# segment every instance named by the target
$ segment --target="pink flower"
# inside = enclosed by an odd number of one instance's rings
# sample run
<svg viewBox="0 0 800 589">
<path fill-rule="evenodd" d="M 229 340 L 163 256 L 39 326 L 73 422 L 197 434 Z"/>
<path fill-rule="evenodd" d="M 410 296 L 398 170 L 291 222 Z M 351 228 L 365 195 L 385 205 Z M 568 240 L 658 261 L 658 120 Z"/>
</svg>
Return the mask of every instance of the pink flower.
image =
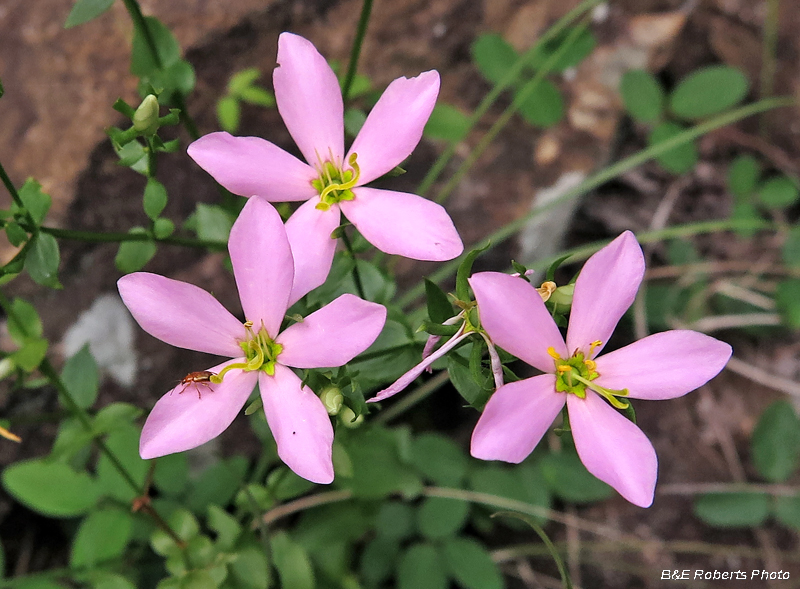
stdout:
<svg viewBox="0 0 800 589">
<path fill-rule="evenodd" d="M 566 403 L 577 454 L 591 473 L 616 489 L 625 499 L 644 508 L 652 504 L 657 474 L 657 459 L 653 447 L 641 430 L 608 403 L 622 408 L 627 406 L 626 398 L 657 400 L 679 397 L 706 383 L 723 369 L 731 355 L 731 346 L 701 333 L 681 329 L 658 333 L 596 359 L 618 322 L 633 301 L 644 274 L 644 257 L 633 233 L 626 232 L 588 259 L 576 281 L 566 343 L 536 290 L 524 280 L 503 274 L 490 272 L 476 274 L 469 279 L 477 300 L 481 324 L 495 343 L 545 374 L 501 386 L 489 400 L 472 436 L 471 453 L 477 458 L 519 463 L 530 454 Z"/>
<path fill-rule="evenodd" d="M 188 150 L 189 155 L 221 184 L 232 192 L 246 197 L 257 195 L 274 202 L 306 201 L 287 222 L 286 227 L 300 277 L 307 282 L 306 292 L 323 283 L 331 266 L 336 243 L 329 236 L 340 225 L 340 210 L 370 243 L 384 252 L 421 260 L 442 261 L 457 257 L 463 250 L 462 242 L 447 212 L 440 205 L 413 194 L 368 188 L 363 186 L 389 172 L 409 156 L 419 142 L 438 95 L 440 77 L 436 71 L 428 71 L 415 78 L 398 78 L 390 84 L 370 113 L 346 156 L 344 148 L 343 102 L 337 78 L 325 60 L 308 40 L 294 34 L 282 33 L 279 38 L 277 62 L 273 77 L 278 110 L 308 164 L 269 142 L 256 137 L 236 137 L 224 132 L 211 133 L 192 143 Z"/>
<path fill-rule="evenodd" d="M 330 483 L 334 477 L 331 455 L 333 431 L 327 412 L 319 398 L 289 368 L 340 367 L 371 345 L 385 325 L 386 308 L 347 294 L 280 332 L 280 327 L 289 304 L 295 270 L 289 243 L 278 212 L 267 202 L 257 197 L 249 200 L 230 232 L 229 251 L 246 321 L 243 325 L 207 292 L 196 286 L 150 273 L 134 273 L 119 279 L 118 286 L 122 299 L 142 328 L 155 337 L 174 346 L 235 358 L 209 369 L 206 382 L 180 384 L 157 401 L 144 426 L 140 442 L 140 456 L 149 459 L 197 447 L 222 433 L 236 417 L 258 382 L 268 424 L 277 442 L 279 456 L 298 475 L 316 483 Z"/>
</svg>

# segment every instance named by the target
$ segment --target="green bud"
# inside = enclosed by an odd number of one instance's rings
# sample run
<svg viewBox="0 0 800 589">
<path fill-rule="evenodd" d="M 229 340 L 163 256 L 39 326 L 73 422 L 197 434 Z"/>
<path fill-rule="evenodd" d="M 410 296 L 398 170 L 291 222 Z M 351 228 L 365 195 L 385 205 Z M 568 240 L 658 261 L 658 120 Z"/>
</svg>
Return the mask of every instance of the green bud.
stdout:
<svg viewBox="0 0 800 589">
<path fill-rule="evenodd" d="M 356 419 L 355 413 L 349 407 L 345 406 L 341 408 L 341 409 L 338 415 L 339 419 L 344 426 L 352 429 L 356 428 L 360 426 L 364 420 L 364 415 L 359 415 Z"/>
<path fill-rule="evenodd" d="M 157 97 L 150 93 L 142 102 L 135 112 L 132 118 L 134 129 L 142 134 L 150 136 L 155 134 L 159 127 L 159 106 Z"/>
<path fill-rule="evenodd" d="M 561 286 L 555 289 L 548 300 L 548 302 L 556 305 L 559 311 L 570 309 L 573 299 L 575 283 Z"/>
<path fill-rule="evenodd" d="M 321 392 L 320 397 L 329 415 L 333 416 L 339 414 L 343 406 L 344 398 L 339 388 L 334 386 L 329 386 Z"/>
<path fill-rule="evenodd" d="M 0 380 L 4 379 L 14 372 L 15 366 L 14 362 L 9 358 L 7 357 L 0 360 Z"/>
</svg>

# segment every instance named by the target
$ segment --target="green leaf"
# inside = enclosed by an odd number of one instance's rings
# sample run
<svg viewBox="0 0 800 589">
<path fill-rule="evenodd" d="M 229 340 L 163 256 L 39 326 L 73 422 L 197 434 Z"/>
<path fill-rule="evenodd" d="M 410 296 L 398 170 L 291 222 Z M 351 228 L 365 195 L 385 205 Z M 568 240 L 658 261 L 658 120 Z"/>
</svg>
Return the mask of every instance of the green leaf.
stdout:
<svg viewBox="0 0 800 589">
<path fill-rule="evenodd" d="M 49 458 L 54 461 L 58 461 L 69 463 L 73 458 L 90 444 L 93 438 L 93 432 L 87 430 L 83 424 L 76 418 L 69 418 L 62 421 L 59 427 L 56 438 L 52 447 Z"/>
<path fill-rule="evenodd" d="M 665 93 L 660 83 L 650 72 L 643 70 L 630 70 L 623 75 L 620 87 L 620 92 L 626 109 L 634 120 L 645 123 L 652 123 L 658 121 L 662 116 L 665 98 Z"/>
<path fill-rule="evenodd" d="M 9 241 L 13 246 L 17 247 L 19 246 L 28 239 L 28 233 L 18 224 L 14 222 L 9 222 L 5 228 L 6 234 Z"/>
<path fill-rule="evenodd" d="M 315 585 L 314 574 L 307 552 L 290 538 L 286 532 L 281 531 L 273 535 L 271 541 L 272 557 L 281 582 L 281 587 L 295 589 L 313 589 Z"/>
<path fill-rule="evenodd" d="M 750 198 L 754 192 L 761 172 L 759 163 L 753 156 L 747 155 L 743 155 L 736 158 L 731 164 L 729 168 L 727 177 L 728 185 L 737 202 L 749 202 Z"/>
<path fill-rule="evenodd" d="M 75 354 L 67 360 L 62 371 L 61 377 L 65 386 L 78 406 L 84 409 L 91 407 L 96 400 L 99 388 L 99 375 L 97 365 L 89 349 L 90 345 L 86 344 Z"/>
<path fill-rule="evenodd" d="M 142 409 L 130 404 L 121 402 L 117 402 L 108 405 L 100 410 L 95 417 L 93 423 L 93 431 L 98 434 L 108 433 L 115 429 L 126 426 L 130 426 L 143 412 Z"/>
<path fill-rule="evenodd" d="M 491 391 L 486 389 L 474 380 L 469 368 L 462 364 L 451 355 L 447 356 L 447 368 L 449 377 L 451 382 L 461 396 L 472 406 L 476 408 L 481 408 L 485 404 L 489 397 Z"/>
<path fill-rule="evenodd" d="M 77 0 L 70 12 L 63 27 L 68 29 L 78 25 L 83 24 L 97 17 L 110 8 L 113 4 L 114 0 Z"/>
<path fill-rule="evenodd" d="M 2 472 L 3 485 L 8 492 L 22 503 L 34 510 L 51 517 L 75 517 L 88 512 L 95 504 L 99 497 L 99 488 L 94 479 L 84 472 L 77 472 L 64 463 L 36 459 L 13 463 Z"/>
<path fill-rule="evenodd" d="M 719 113 L 741 102 L 747 94 L 749 85 L 747 78 L 742 71 L 734 67 L 717 65 L 702 68 L 693 72 L 683 79 L 674 90 L 670 97 L 670 109 L 676 116 L 687 119 L 700 119 Z"/>
<path fill-rule="evenodd" d="M 363 110 L 355 108 L 348 108 L 344 114 L 344 122 L 345 130 L 347 134 L 354 137 L 358 134 L 366 120 L 367 116 Z"/>
<path fill-rule="evenodd" d="M 33 237 L 25 260 L 24 267 L 35 282 L 41 285 L 56 289 L 62 288 L 57 276 L 60 259 L 60 254 L 57 241 L 52 235 L 42 232 Z"/>
<path fill-rule="evenodd" d="M 253 67 L 242 70 L 233 74 L 230 79 L 227 86 L 227 91 L 230 95 L 239 96 L 242 91 L 252 86 L 253 83 L 260 77 L 261 73 L 258 68 Z"/>
<path fill-rule="evenodd" d="M 469 515 L 470 507 L 468 502 L 446 498 L 430 497 L 424 500 L 417 513 L 417 525 L 421 534 L 429 539 L 434 540 L 453 536 L 463 528 Z"/>
<path fill-rule="evenodd" d="M 101 570 L 92 570 L 87 572 L 78 579 L 76 575 L 76 580 L 84 581 L 83 577 L 91 583 L 92 589 L 136 589 L 135 585 L 125 577 L 121 575 Z"/>
<path fill-rule="evenodd" d="M 241 111 L 239 101 L 235 96 L 225 96 L 218 101 L 217 106 L 217 118 L 221 128 L 230 133 L 235 133 L 239 128 L 241 115 Z"/>
<path fill-rule="evenodd" d="M 115 150 L 120 160 L 119 165 L 130 168 L 141 174 L 146 174 L 148 166 L 148 160 L 146 151 L 139 141 L 133 140 L 118 148 L 115 144 Z"/>
<path fill-rule="evenodd" d="M 252 86 L 243 89 L 238 96 L 244 102 L 257 106 L 268 108 L 274 107 L 276 103 L 274 95 L 265 89 L 259 86 Z"/>
<path fill-rule="evenodd" d="M 782 259 L 786 265 L 795 268 L 800 267 L 800 224 L 797 224 L 788 231 L 786 238 L 782 246 Z"/>
<path fill-rule="evenodd" d="M 37 368 L 45 357 L 48 347 L 48 341 L 44 338 L 28 339 L 21 348 L 9 356 L 14 363 L 26 372 L 30 372 Z"/>
<path fill-rule="evenodd" d="M 794 204 L 800 196 L 800 192 L 795 182 L 786 176 L 778 176 L 768 180 L 761 185 L 758 191 L 759 200 L 767 207 L 773 209 L 778 209 L 785 208 Z"/>
<path fill-rule="evenodd" d="M 397 570 L 397 589 L 448 589 L 448 580 L 443 561 L 441 556 L 432 544 L 415 544 L 408 548 L 400 559 Z"/>
<path fill-rule="evenodd" d="M 115 259 L 115 264 L 118 270 L 124 273 L 132 273 L 140 270 L 150 261 L 157 251 L 157 247 L 155 242 L 151 240 L 145 240 L 141 241 L 127 241 L 121 242 Z M 136 234 L 146 234 L 145 229 L 136 227 L 130 230 L 129 233 Z"/>
<path fill-rule="evenodd" d="M 774 515 L 777 520 L 784 525 L 796 530 L 800 530 L 800 495 L 776 497 L 773 510 Z"/>
<path fill-rule="evenodd" d="M 268 589 L 271 583 L 269 564 L 263 550 L 255 546 L 248 546 L 238 550 L 236 554 L 236 558 L 230 565 L 230 572 L 233 578 L 237 581 L 238 585 L 241 589 Z"/>
<path fill-rule="evenodd" d="M 504 585 L 502 577 L 497 566 L 493 561 L 488 551 L 478 542 L 470 538 L 453 538 L 445 542 L 443 549 L 443 554 L 451 575 L 459 585 L 465 589 L 502 589 Z"/>
<path fill-rule="evenodd" d="M 800 279 L 792 278 L 781 281 L 778 283 L 776 291 L 776 304 L 786 324 L 793 329 L 800 329 L 800 297 L 797 296 L 800 291 Z"/>
<path fill-rule="evenodd" d="M 374 587 L 379 586 L 390 577 L 397 563 L 400 550 L 399 544 L 396 540 L 379 536 L 366 544 L 361 555 L 359 570 L 364 581 L 368 587 Z"/>
<path fill-rule="evenodd" d="M 120 427 L 108 435 L 105 441 L 106 446 L 110 449 L 133 480 L 141 487 L 144 483 L 149 467 L 149 463 L 139 457 L 139 446 L 140 430 L 136 427 L 131 425 Z M 129 502 L 136 498 L 138 493 L 130 484 L 107 455 L 103 453 L 99 457 L 96 470 L 98 483 L 106 495 L 124 502 Z"/>
<path fill-rule="evenodd" d="M 160 239 L 164 239 L 172 234 L 175 230 L 175 226 L 173 222 L 169 219 L 161 217 L 163 218 L 154 219 L 153 232 L 156 238 Z"/>
<path fill-rule="evenodd" d="M 231 501 L 244 480 L 244 476 L 248 466 L 247 458 L 241 456 L 236 456 L 210 465 L 192 485 L 192 491 L 187 502 L 187 507 L 196 513 L 203 514 L 207 511 L 209 504 L 216 504 L 224 507 Z"/>
<path fill-rule="evenodd" d="M 148 16 L 144 17 L 145 25 L 150 34 L 150 38 L 154 41 L 156 51 L 161 62 L 161 66 L 165 69 L 176 63 L 180 60 L 180 46 L 168 28 L 155 17 Z M 131 73 L 136 76 L 142 78 L 156 74 L 160 69 L 154 58 L 144 33 L 140 28 L 136 27 L 133 35 L 131 57 Z"/>
<path fill-rule="evenodd" d="M 501 81 L 519 57 L 515 49 L 499 35 L 494 33 L 487 33 L 478 37 L 472 46 L 472 56 L 480 72 L 486 79 L 495 84 Z"/>
<path fill-rule="evenodd" d="M 274 469 L 267 478 L 266 486 L 277 500 L 281 502 L 297 497 L 306 493 L 314 487 L 314 483 L 302 478 L 285 466 Z"/>
<path fill-rule="evenodd" d="M 469 487 L 476 491 L 517 500 L 549 509 L 551 502 L 551 498 L 542 477 L 541 472 L 537 465 L 527 462 L 512 468 L 506 467 L 495 464 L 480 465 L 472 470 L 469 479 Z M 534 518 L 543 524 L 546 520 L 542 518 Z"/>
<path fill-rule="evenodd" d="M 577 65 L 591 53 L 597 44 L 594 34 L 587 28 L 578 33 L 577 37 L 572 39 L 569 47 L 565 49 L 550 69 L 551 72 L 560 72 Z M 531 61 L 531 66 L 535 69 L 542 67 L 548 59 L 556 53 L 562 50 L 562 46 L 575 34 L 576 27 L 567 27 L 561 33 L 541 47 Z"/>
<path fill-rule="evenodd" d="M 208 527 L 217 534 L 216 545 L 222 550 L 231 550 L 242 532 L 242 527 L 236 519 L 218 506 L 211 504 L 208 509 L 208 515 L 207 519 Z"/>
<path fill-rule="evenodd" d="M 37 225 L 41 225 L 44 220 L 51 205 L 51 197 L 47 194 L 41 191 L 42 185 L 32 178 L 29 178 L 18 191 L 20 198 Z"/>
<path fill-rule="evenodd" d="M 552 82 L 546 79 L 540 79 L 525 99 L 518 104 L 519 113 L 524 119 L 533 125 L 544 128 L 548 128 L 556 124 L 564 117 L 564 102 L 560 91 Z M 519 101 L 519 96 L 526 91 L 527 85 L 515 93 L 515 102 Z"/>
<path fill-rule="evenodd" d="M 214 205 L 198 204 L 196 212 L 197 228 L 198 237 L 203 240 L 225 242 L 227 242 L 234 219 L 226 210 L 219 206 Z"/>
<path fill-rule="evenodd" d="M 580 503 L 587 503 L 602 500 L 611 496 L 613 492 L 612 488 L 589 473 L 577 455 L 570 452 L 564 451 L 559 453 L 549 453 L 542 458 L 540 464 L 543 475 L 551 491 L 558 497 L 567 502 Z"/>
<path fill-rule="evenodd" d="M 83 521 L 78 529 L 71 549 L 70 566 L 75 568 L 90 567 L 122 555 L 130 539 L 132 526 L 132 516 L 126 511 L 118 509 L 104 509 L 90 513 Z"/>
<path fill-rule="evenodd" d="M 694 142 L 688 142 L 669 150 L 656 158 L 660 165 L 673 174 L 682 174 L 692 169 L 698 161 L 698 153 Z M 652 130 L 648 138 L 648 145 L 653 146 L 664 141 L 668 140 L 685 131 L 684 127 L 676 123 L 668 121 L 660 124 Z"/>
<path fill-rule="evenodd" d="M 156 220 L 164 209 L 167 203 L 167 191 L 163 184 L 156 179 L 151 177 L 148 181 L 144 191 L 143 200 L 143 208 L 148 217 L 152 220 Z"/>
<path fill-rule="evenodd" d="M 454 309 L 448 297 L 442 289 L 436 284 L 426 278 L 425 277 L 424 282 L 426 297 L 428 315 L 432 322 L 443 323 L 454 316 Z"/>
<path fill-rule="evenodd" d="M 43 332 L 43 326 L 40 318 L 35 308 L 29 303 L 23 299 L 19 298 L 14 298 L 11 305 L 11 312 L 8 317 L 7 326 L 10 336 L 17 345 L 22 346 L 27 339 L 40 337 Z"/>
<path fill-rule="evenodd" d="M 407 504 L 396 501 L 388 501 L 382 503 L 375 520 L 375 529 L 378 536 L 395 541 L 402 541 L 412 536 L 415 532 L 414 525 L 413 526 L 415 509 Z"/>
<path fill-rule="evenodd" d="M 158 458 L 155 467 L 153 477 L 153 482 L 158 488 L 160 492 L 170 496 L 178 496 L 182 494 L 186 488 L 189 482 L 189 466 L 187 457 L 185 453 L 177 453 Z"/>
<path fill-rule="evenodd" d="M 456 107 L 442 102 L 436 104 L 424 128 L 424 132 L 425 136 L 433 139 L 439 139 L 451 142 L 461 141 L 466 135 L 470 127 L 469 117 Z"/>
<path fill-rule="evenodd" d="M 766 480 L 774 483 L 786 481 L 795 471 L 800 455 L 800 422 L 791 403 L 787 401 L 776 401 L 767 407 L 762 414 L 752 434 L 751 445 L 753 462 L 760 475 Z"/>
<path fill-rule="evenodd" d="M 411 463 L 427 479 L 439 485 L 449 487 L 458 487 L 466 476 L 468 460 L 464 452 L 450 439 L 435 433 L 424 433 L 413 439 L 411 447 Z"/>
<path fill-rule="evenodd" d="M 694 509 L 695 515 L 708 524 L 716 527 L 727 528 L 754 527 L 762 524 L 766 519 L 769 513 L 769 495 L 760 493 L 715 493 L 702 495 L 695 500 Z"/>
<path fill-rule="evenodd" d="M 476 247 L 468 252 L 459 266 L 457 271 L 456 280 L 456 295 L 460 301 L 470 301 L 468 280 L 472 272 L 472 266 L 475 260 L 478 256 L 489 248 L 491 244 L 487 242 L 483 247 Z"/>
</svg>

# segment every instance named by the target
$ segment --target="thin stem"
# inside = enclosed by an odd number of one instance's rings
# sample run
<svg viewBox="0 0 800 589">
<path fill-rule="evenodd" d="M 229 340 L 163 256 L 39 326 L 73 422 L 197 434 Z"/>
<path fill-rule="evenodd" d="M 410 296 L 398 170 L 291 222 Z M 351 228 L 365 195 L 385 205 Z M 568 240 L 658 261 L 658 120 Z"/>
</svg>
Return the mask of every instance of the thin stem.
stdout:
<svg viewBox="0 0 800 589">
<path fill-rule="evenodd" d="M 352 47 L 347 70 L 345 78 L 342 85 L 342 96 L 345 103 L 347 102 L 357 69 L 357 65 L 360 55 L 372 8 L 373 0 L 363 0 L 362 8 L 355 36 Z"/>
<path fill-rule="evenodd" d="M 341 239 L 354 262 L 352 273 L 353 279 L 357 293 L 362 299 L 366 300 L 367 298 L 364 293 L 363 285 L 361 279 L 360 272 L 358 268 L 358 261 L 355 255 L 349 238 L 344 228 L 341 231 Z"/>
<path fill-rule="evenodd" d="M 7 174 L 1 163 L 0 165 L 0 178 L 17 206 L 25 211 L 26 218 L 31 227 L 30 231 L 34 234 L 38 233 L 38 229 L 29 211 L 28 211 L 17 190 L 13 183 Z"/>
<path fill-rule="evenodd" d="M 780 97 L 766 99 L 726 113 L 686 130 L 667 140 L 651 146 L 604 169 L 587 178 L 577 186 L 545 205 L 534 208 L 530 213 L 506 225 L 486 238 L 481 239 L 480 243 L 491 241 L 490 250 L 513 235 L 533 218 L 568 200 L 584 194 L 631 169 L 676 147 L 689 142 L 709 132 L 758 113 L 777 108 L 797 104 L 794 98 Z M 439 283 L 456 272 L 467 253 L 460 257 L 447 263 L 429 278 L 434 282 Z M 424 286 L 418 285 L 399 298 L 398 304 L 405 307 L 424 293 Z M 726 229 L 730 229 L 743 226 L 731 222 Z M 471 248 L 464 248 L 468 252 Z"/>
<path fill-rule="evenodd" d="M 543 44 L 549 41 L 559 34 L 576 19 L 585 12 L 599 4 L 603 0 L 585 0 L 580 4 L 560 19 L 542 35 L 537 42 L 515 61 L 506 74 L 490 91 L 483 99 L 469 119 L 465 136 L 474 128 L 494 103 L 503 91 L 516 82 L 523 69 L 528 66 L 531 60 L 539 51 Z M 453 141 L 447 147 L 428 172 L 418 187 L 416 193 L 424 196 L 436 181 L 446 166 L 455 154 L 459 141 Z"/>
<path fill-rule="evenodd" d="M 763 29 L 762 52 L 762 63 L 760 81 L 759 97 L 763 99 L 770 97 L 773 91 L 774 80 L 777 64 L 777 52 L 778 32 L 779 12 L 780 0 L 767 0 L 767 12 L 764 19 Z M 765 118 L 761 117 L 760 123 L 761 131 L 761 135 L 765 135 Z"/>
<path fill-rule="evenodd" d="M 449 375 L 448 371 L 444 370 L 429 380 L 407 395 L 405 395 L 396 403 L 381 413 L 375 418 L 374 422 L 383 424 L 393 419 L 423 400 L 442 386 L 449 380 Z"/>
<path fill-rule="evenodd" d="M 279 519 L 298 512 L 318 506 L 346 501 L 353 497 L 353 492 L 349 490 L 338 490 L 336 491 L 330 491 L 308 496 L 276 507 L 266 512 L 261 519 L 264 523 L 268 525 Z"/>
</svg>

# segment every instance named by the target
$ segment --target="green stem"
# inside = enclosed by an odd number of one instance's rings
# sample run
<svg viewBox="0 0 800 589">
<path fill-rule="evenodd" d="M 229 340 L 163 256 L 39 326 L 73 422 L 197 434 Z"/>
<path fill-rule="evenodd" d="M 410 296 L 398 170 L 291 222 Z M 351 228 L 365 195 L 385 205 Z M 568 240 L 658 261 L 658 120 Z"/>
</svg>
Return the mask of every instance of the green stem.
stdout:
<svg viewBox="0 0 800 589">
<path fill-rule="evenodd" d="M 154 241 L 158 243 L 216 250 L 224 250 L 228 245 L 223 242 L 176 237 L 157 238 L 145 233 L 98 232 L 75 230 L 48 227 L 42 226 L 41 231 L 52 235 L 57 238 L 94 243 L 134 241 Z"/>
<path fill-rule="evenodd" d="M 438 203 L 442 203 L 457 187 L 462 179 L 511 119 L 518 109 L 533 92 L 566 52 L 586 29 L 589 21 L 584 21 L 572 31 L 556 52 L 551 55 L 533 77 L 514 98 L 512 102 L 484 135 L 478 143 L 433 200 Z"/>
<path fill-rule="evenodd" d="M 364 293 L 364 290 L 359 271 L 357 261 L 349 238 L 344 228 L 341 229 L 341 239 L 354 262 L 352 273 L 356 290 L 358 294 L 362 299 L 367 300 L 367 298 Z"/>
<path fill-rule="evenodd" d="M 38 229 L 29 211 L 28 211 L 17 190 L 1 163 L 0 165 L 0 178 L 17 206 L 25 211 L 26 218 L 31 227 L 30 231 L 34 234 L 38 233 Z"/>
<path fill-rule="evenodd" d="M 707 133 L 758 113 L 781 107 L 796 105 L 796 99 L 785 97 L 778 97 L 763 100 L 723 114 L 703 123 L 699 124 L 676 135 L 667 140 L 651 146 L 608 167 L 592 175 L 575 187 L 545 205 L 534 208 L 530 213 L 506 225 L 479 242 L 484 243 L 487 239 L 491 241 L 490 250 L 513 235 L 533 218 L 568 200 L 584 194 L 631 169 L 659 156 L 667 151 L 691 141 Z M 439 283 L 456 272 L 467 253 L 447 263 L 430 277 L 433 282 Z M 424 286 L 419 285 L 402 295 L 396 303 L 404 307 L 410 304 L 424 293 Z M 732 223 L 727 229 L 743 226 Z M 464 248 L 468 253 L 470 248 Z"/>
<path fill-rule="evenodd" d="M 760 78 L 760 82 L 759 97 L 763 99 L 770 97 L 773 91 L 774 78 L 776 70 L 777 62 L 776 51 L 777 53 L 779 11 L 780 0 L 767 0 L 767 12 L 764 19 L 763 29 L 762 52 L 762 64 Z"/>
<path fill-rule="evenodd" d="M 599 4 L 603 0 L 585 0 L 574 9 L 565 15 L 550 27 L 535 44 L 516 60 L 503 77 L 490 91 L 483 99 L 469 119 L 465 136 L 474 128 L 502 93 L 516 81 L 524 69 L 539 52 L 543 45 L 554 38 L 582 14 Z M 441 174 L 446 166 L 455 154 L 459 141 L 452 141 L 436 161 L 417 188 L 417 193 L 424 196 Z"/>
<path fill-rule="evenodd" d="M 347 70 L 345 78 L 342 84 L 342 96 L 345 103 L 347 102 L 352 85 L 357 69 L 357 65 L 361 51 L 372 8 L 373 0 L 363 0 L 362 8 L 355 36 L 352 47 Z"/>
</svg>

